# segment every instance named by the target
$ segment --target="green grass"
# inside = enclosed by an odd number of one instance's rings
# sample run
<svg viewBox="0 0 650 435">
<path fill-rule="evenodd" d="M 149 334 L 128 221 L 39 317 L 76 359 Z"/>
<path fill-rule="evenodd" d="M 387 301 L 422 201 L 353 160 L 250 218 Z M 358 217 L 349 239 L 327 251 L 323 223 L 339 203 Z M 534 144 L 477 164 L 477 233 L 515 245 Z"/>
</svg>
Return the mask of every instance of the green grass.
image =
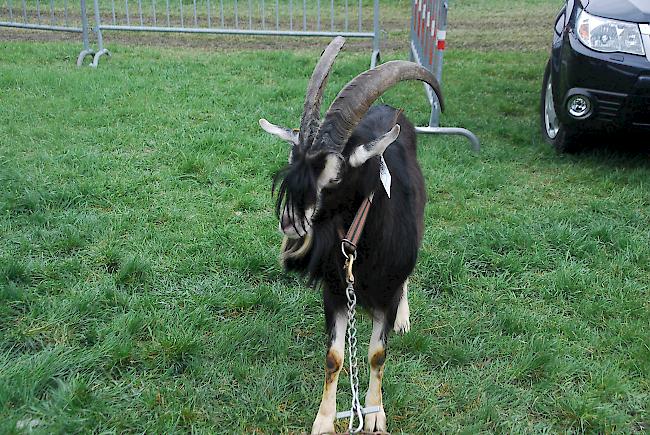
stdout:
<svg viewBox="0 0 650 435">
<path fill-rule="evenodd" d="M 306 80 L 322 47 L 293 52 L 280 51 L 217 53 L 113 46 L 113 57 L 96 70 L 73 67 L 77 44 L 0 42 L 0 434 L 27 431 L 30 424 L 36 433 L 112 432 L 298 433 L 309 428 L 318 406 L 323 375 L 324 336 L 319 294 L 277 266 L 279 240 L 270 192 L 271 175 L 286 161 L 287 147 L 262 133 L 256 122 L 262 116 L 290 126 L 298 123 Z M 546 48 L 523 51 L 449 50 L 444 82 L 448 108 L 443 124 L 470 128 L 482 138 L 483 152 L 474 157 L 463 139 L 420 137 L 420 159 L 427 181 L 426 235 L 410 291 L 413 330 L 403 337 L 391 337 L 384 384 L 386 409 L 391 432 L 595 433 L 644 431 L 650 426 L 650 165 L 647 151 L 619 150 L 619 142 L 574 156 L 558 156 L 540 141 L 536 111 Z M 401 84 L 382 99 L 405 110 L 420 125 L 429 119 L 420 84 Z M 344 52 L 337 62 L 325 97 L 329 102 L 345 82 L 368 65 L 368 53 Z M 349 382 L 341 377 L 339 407 L 347 407 Z M 367 344 L 370 323 L 364 317 L 359 334 Z M 385 59 L 406 57 L 406 53 L 386 53 Z"/>
</svg>

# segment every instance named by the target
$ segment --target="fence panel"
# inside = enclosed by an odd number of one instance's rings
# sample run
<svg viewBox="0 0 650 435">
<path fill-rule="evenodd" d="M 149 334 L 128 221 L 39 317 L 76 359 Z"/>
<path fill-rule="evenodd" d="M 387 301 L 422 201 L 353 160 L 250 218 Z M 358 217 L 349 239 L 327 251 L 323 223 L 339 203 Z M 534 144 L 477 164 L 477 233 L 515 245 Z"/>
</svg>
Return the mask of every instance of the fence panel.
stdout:
<svg viewBox="0 0 650 435">
<path fill-rule="evenodd" d="M 83 47 L 76 64 L 81 65 L 85 56 L 94 55 L 91 66 L 97 67 L 100 57 L 111 53 L 104 47 L 102 31 L 129 31 L 261 35 L 307 37 L 314 36 L 331 37 L 340 35 L 352 38 L 367 38 L 373 40 L 371 68 L 379 61 L 379 0 L 94 0 L 92 5 L 94 22 L 92 29 L 96 35 L 98 51 L 91 50 L 89 43 L 89 27 L 85 0 L 79 0 L 79 5 L 73 4 L 74 0 L 0 0 L 0 27 L 6 27 L 78 33 L 82 35 Z"/>
<path fill-rule="evenodd" d="M 447 26 L 447 17 L 449 6 L 449 0 L 413 0 L 411 27 L 411 59 L 430 70 L 436 77 L 442 86 L 443 57 L 446 48 Z M 463 135 L 469 139 L 477 152 L 480 147 L 479 139 L 470 131 L 462 128 L 439 127 L 441 107 L 436 95 L 426 84 L 425 89 L 432 108 L 428 127 L 416 127 L 417 133 Z"/>
<path fill-rule="evenodd" d="M 81 0 L 78 7 L 74 6 L 67 0 L 4 0 L 4 4 L 0 4 L 0 27 L 9 27 L 13 28 L 78 33 L 82 35 L 83 47 L 77 59 L 77 65 L 81 65 L 85 57 L 94 53 L 89 44 L 88 35 L 89 31 L 85 0 Z"/>
<path fill-rule="evenodd" d="M 370 65 L 374 67 L 379 57 L 379 0 L 368 1 L 358 0 L 141 0 L 94 0 L 95 18 L 99 49 L 95 59 L 109 52 L 103 47 L 102 31 L 131 31 L 255 35 L 293 36 L 299 37 L 316 36 L 331 37 L 339 35 L 355 38 L 366 38 L 373 39 L 373 52 Z"/>
</svg>

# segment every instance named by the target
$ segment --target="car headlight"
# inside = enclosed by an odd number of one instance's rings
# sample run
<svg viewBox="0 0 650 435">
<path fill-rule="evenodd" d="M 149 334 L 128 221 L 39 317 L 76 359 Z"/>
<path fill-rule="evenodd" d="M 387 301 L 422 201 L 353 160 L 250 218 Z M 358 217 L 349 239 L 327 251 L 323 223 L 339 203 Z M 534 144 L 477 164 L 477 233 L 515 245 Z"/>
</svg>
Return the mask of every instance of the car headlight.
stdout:
<svg viewBox="0 0 650 435">
<path fill-rule="evenodd" d="M 603 18 L 591 15 L 583 10 L 582 10 L 578 16 L 576 23 L 576 28 L 578 36 L 581 42 L 591 49 L 602 52 L 620 52 L 641 55 L 645 55 L 640 30 L 638 24 Z"/>
</svg>

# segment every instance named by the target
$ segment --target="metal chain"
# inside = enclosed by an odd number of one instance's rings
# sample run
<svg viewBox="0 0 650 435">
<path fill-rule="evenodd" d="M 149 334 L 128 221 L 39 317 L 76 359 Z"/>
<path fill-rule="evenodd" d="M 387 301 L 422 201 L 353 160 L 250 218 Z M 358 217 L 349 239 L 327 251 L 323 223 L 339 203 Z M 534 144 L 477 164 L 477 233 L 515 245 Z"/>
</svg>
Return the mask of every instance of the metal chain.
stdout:
<svg viewBox="0 0 650 435">
<path fill-rule="evenodd" d="M 349 256 L 346 261 L 346 270 L 347 274 L 346 278 L 347 286 L 346 290 L 348 314 L 347 328 L 349 363 L 349 370 L 352 398 L 352 404 L 348 428 L 350 433 L 356 433 L 360 432 L 363 426 L 363 416 L 359 396 L 359 382 L 358 371 L 357 348 L 357 334 L 355 314 L 356 312 L 356 296 L 354 288 L 354 277 L 352 274 L 352 265 L 356 256 Z M 353 429 L 355 415 L 359 422 L 357 427 Z"/>
</svg>

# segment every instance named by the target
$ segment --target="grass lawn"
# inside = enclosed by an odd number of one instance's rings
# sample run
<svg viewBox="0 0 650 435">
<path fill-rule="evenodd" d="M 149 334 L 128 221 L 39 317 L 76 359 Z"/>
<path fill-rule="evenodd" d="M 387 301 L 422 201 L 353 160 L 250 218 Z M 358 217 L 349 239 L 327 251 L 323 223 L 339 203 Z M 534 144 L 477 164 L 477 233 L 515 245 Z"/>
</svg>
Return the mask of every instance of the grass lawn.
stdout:
<svg viewBox="0 0 650 435">
<path fill-rule="evenodd" d="M 270 189 L 272 174 L 286 162 L 287 148 L 257 127 L 260 116 L 280 124 L 297 125 L 306 81 L 323 47 L 319 43 L 294 51 L 220 51 L 111 46 L 114 56 L 95 70 L 73 66 L 79 43 L 0 42 L 0 433 L 148 433 L 300 433 L 310 427 L 320 401 L 325 347 L 319 293 L 281 270 L 276 259 L 280 242 Z M 547 47 L 493 50 L 488 47 L 451 49 L 446 56 L 444 88 L 448 105 L 443 124 L 471 128 L 484 142 L 480 156 L 472 155 L 465 139 L 421 137 L 419 152 L 428 187 L 425 240 L 411 285 L 411 333 L 390 339 L 384 386 L 389 429 L 394 433 L 477 432 L 510 433 L 632 433 L 650 429 L 650 154 L 612 143 L 575 156 L 559 156 L 541 142 L 536 114 Z M 406 83 L 387 93 L 382 101 L 404 109 L 415 122 L 423 125 L 429 117 L 421 85 Z M 345 82 L 367 67 L 369 54 L 352 50 L 339 56 L 326 95 L 329 102 Z M 475 6 L 509 13 L 506 0 L 459 2 L 456 19 Z M 348 380 L 340 377 L 339 409 L 349 406 Z M 370 334 L 369 320 L 361 318 L 362 356 Z M 548 23 L 555 8 L 542 1 L 527 2 L 545 12 Z M 406 51 L 385 53 L 384 60 L 406 57 Z"/>
</svg>

